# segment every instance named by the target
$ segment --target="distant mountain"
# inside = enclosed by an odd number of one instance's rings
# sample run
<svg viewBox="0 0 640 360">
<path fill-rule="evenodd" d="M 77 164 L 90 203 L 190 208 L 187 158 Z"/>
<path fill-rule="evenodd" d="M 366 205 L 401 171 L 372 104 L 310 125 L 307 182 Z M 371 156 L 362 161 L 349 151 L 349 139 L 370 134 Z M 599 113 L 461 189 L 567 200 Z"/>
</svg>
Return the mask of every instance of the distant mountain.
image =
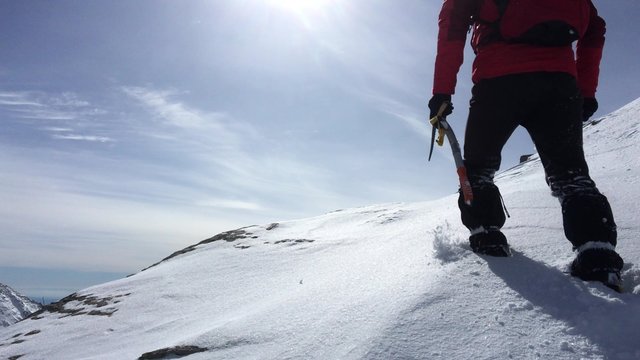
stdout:
<svg viewBox="0 0 640 360">
<path fill-rule="evenodd" d="M 640 241 L 640 99 L 615 112 L 584 124 L 585 149 L 592 174 L 600 190 L 609 197 L 616 217 L 619 251 L 627 262 L 623 270 L 625 293 L 617 293 L 597 283 L 589 283 L 570 277 L 566 271 L 574 255 L 563 231 L 560 204 L 550 194 L 538 154 L 496 177 L 511 216 L 503 229 L 513 248 L 512 258 L 492 258 L 473 254 L 468 245 L 468 232 L 460 223 L 456 193 L 435 201 L 375 205 L 332 212 L 316 217 L 247 227 L 222 233 L 172 254 L 160 262 L 132 276 L 79 291 L 43 308 L 27 320 L 0 330 L 0 359 L 40 360 L 157 359 L 219 360 L 272 359 L 332 359 L 355 360 L 400 359 L 469 359 L 640 360 Z"/>
<path fill-rule="evenodd" d="M 6 327 L 15 323 L 23 319 L 41 308 L 41 306 L 28 298 L 20 294 L 8 286 L 0 283 L 0 327 Z"/>
</svg>

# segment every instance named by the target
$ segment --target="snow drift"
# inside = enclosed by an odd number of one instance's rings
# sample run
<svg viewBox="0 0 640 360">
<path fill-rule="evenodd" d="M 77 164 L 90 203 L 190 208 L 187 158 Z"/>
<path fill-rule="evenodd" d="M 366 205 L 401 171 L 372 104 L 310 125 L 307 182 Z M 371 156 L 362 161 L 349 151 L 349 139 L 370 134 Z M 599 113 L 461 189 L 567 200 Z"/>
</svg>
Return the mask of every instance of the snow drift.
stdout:
<svg viewBox="0 0 640 360">
<path fill-rule="evenodd" d="M 206 359 L 640 359 L 640 299 L 640 267 L 635 263 L 640 254 L 638 215 L 640 198 L 640 99 L 617 111 L 585 126 L 585 145 L 593 178 L 610 200 L 618 223 L 619 250 L 627 262 L 623 275 L 627 292 L 620 295 L 599 284 L 582 282 L 565 274 L 573 256 L 569 242 L 564 238 L 559 203 L 549 194 L 537 156 L 499 175 L 497 180 L 511 215 L 503 229 L 514 249 L 513 258 L 489 258 L 473 255 L 466 243 L 467 233 L 460 223 L 455 194 L 437 201 L 406 204 L 387 204 L 337 211 L 313 218 L 248 227 L 223 233 L 180 251 L 133 276 L 80 291 L 24 321 L 0 331 L 0 358 L 41 359 L 154 359 L 187 357 L 191 360 Z"/>
</svg>

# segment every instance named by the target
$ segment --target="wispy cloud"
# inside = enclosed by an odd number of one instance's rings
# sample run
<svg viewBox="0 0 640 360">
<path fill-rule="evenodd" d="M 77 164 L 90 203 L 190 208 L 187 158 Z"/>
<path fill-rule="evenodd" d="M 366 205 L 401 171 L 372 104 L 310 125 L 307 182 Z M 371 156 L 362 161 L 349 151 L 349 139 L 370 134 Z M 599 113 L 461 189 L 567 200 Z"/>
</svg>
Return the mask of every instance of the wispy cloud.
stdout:
<svg viewBox="0 0 640 360">
<path fill-rule="evenodd" d="M 203 112 L 174 99 L 179 93 L 175 91 L 158 90 L 141 87 L 123 87 L 122 90 L 129 96 L 138 101 L 156 116 L 162 119 L 168 124 L 181 128 L 194 129 L 200 129 L 210 127 L 215 127 L 224 132 L 224 128 L 220 125 L 221 120 L 228 118 L 227 114 L 220 112 Z"/>
<path fill-rule="evenodd" d="M 431 128 L 427 121 L 425 112 L 427 107 L 420 112 L 408 105 L 387 95 L 370 91 L 360 91 L 359 95 L 370 103 L 379 110 L 403 122 L 412 132 L 421 137 L 425 137 L 429 136 Z"/>
<path fill-rule="evenodd" d="M 207 199 L 202 201 L 197 202 L 196 205 L 200 206 L 209 207 L 229 209 L 242 210 L 252 210 L 250 211 L 262 210 L 264 209 L 262 205 L 256 202 L 245 201 L 224 199 Z"/>
<path fill-rule="evenodd" d="M 334 203 L 349 195 L 337 193 L 333 182 L 337 175 L 325 167 L 299 160 L 290 153 L 274 149 L 272 141 L 261 135 L 251 124 L 224 111 L 206 111 L 190 105 L 184 99 L 186 93 L 141 87 L 123 87 L 123 92 L 142 105 L 147 112 L 160 119 L 165 127 L 162 134 L 156 128 L 152 135 L 158 139 L 169 139 L 173 142 L 172 151 L 182 153 L 191 161 L 195 161 L 203 176 L 192 180 L 207 188 L 214 186 L 221 199 L 226 199 L 233 194 L 233 200 L 217 200 L 208 201 L 207 205 L 220 208 L 241 209 L 253 211 L 266 211 L 265 202 L 272 208 L 277 203 L 291 201 L 293 208 L 317 207 L 330 206 L 325 203 Z M 308 204 L 295 203 L 294 197 L 305 199 Z M 288 144 L 281 144 L 285 150 Z"/>
<path fill-rule="evenodd" d="M 217 161 L 218 165 L 223 166 L 231 161 L 237 164 L 245 164 L 249 162 L 247 148 L 258 138 L 256 130 L 248 123 L 235 118 L 223 111 L 204 111 L 188 104 L 179 97 L 186 94 L 176 91 L 161 90 L 142 87 L 123 87 L 122 91 L 144 108 L 147 113 L 159 120 L 164 127 L 155 127 L 151 129 L 145 126 L 143 131 L 149 131 L 149 135 L 158 139 L 169 139 L 180 144 L 184 149 L 188 149 L 191 155 L 205 154 L 207 159 Z M 235 165 L 230 168 L 238 167 Z"/>
<path fill-rule="evenodd" d="M 95 142 L 109 142 L 114 141 L 110 137 L 92 134 L 88 134 L 84 132 L 95 132 L 100 123 L 96 121 L 98 117 L 105 115 L 106 111 L 96 107 L 73 92 L 51 93 L 46 93 L 39 91 L 2 91 L 0 95 L 0 110 L 6 113 L 8 117 L 24 125 L 35 126 L 37 130 L 49 132 L 52 139 L 75 140 L 81 140 Z M 59 134 L 62 132 L 75 132 L 75 134 Z"/>
<path fill-rule="evenodd" d="M 17 117 L 27 119 L 56 120 L 69 120 L 78 118 L 78 108 L 88 106 L 88 103 L 69 103 L 70 93 L 65 93 L 58 96 L 46 94 L 41 92 L 31 92 L 25 91 L 23 92 L 4 92 L 0 93 L 0 105 L 5 110 L 14 113 Z"/>
<path fill-rule="evenodd" d="M 49 104 L 52 106 L 62 107 L 81 108 L 86 108 L 92 105 L 87 101 L 82 99 L 76 94 L 72 92 L 63 92 L 62 94 L 55 96 L 49 97 Z"/>
<path fill-rule="evenodd" d="M 28 98 L 27 93 L 17 92 L 0 92 L 0 106 L 11 107 L 21 107 L 25 106 L 32 107 L 43 107 L 43 104 Z"/>
<path fill-rule="evenodd" d="M 66 140 L 84 141 L 93 142 L 99 142 L 103 143 L 110 142 L 114 142 L 115 140 L 111 138 L 102 136 L 82 135 L 70 134 L 62 135 L 55 134 L 51 136 L 55 139 Z"/>
<path fill-rule="evenodd" d="M 57 133 L 70 132 L 74 130 L 70 128 L 58 127 L 44 127 L 40 128 L 40 129 L 45 131 Z"/>
</svg>

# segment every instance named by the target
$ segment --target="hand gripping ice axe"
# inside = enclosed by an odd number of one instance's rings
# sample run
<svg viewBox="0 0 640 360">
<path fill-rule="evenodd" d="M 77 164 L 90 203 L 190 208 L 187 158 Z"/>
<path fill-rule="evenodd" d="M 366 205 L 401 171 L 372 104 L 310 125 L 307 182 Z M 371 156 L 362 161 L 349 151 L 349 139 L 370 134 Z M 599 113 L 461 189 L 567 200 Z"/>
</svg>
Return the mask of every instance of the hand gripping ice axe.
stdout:
<svg viewBox="0 0 640 360">
<path fill-rule="evenodd" d="M 443 103 L 438 112 L 430 121 L 433 126 L 429 156 L 429 162 L 433 153 L 434 141 L 436 141 L 439 146 L 443 146 L 445 134 L 448 139 L 451 146 L 456 166 L 460 184 L 461 191 L 463 195 L 466 204 L 471 205 L 473 198 L 473 193 L 466 171 L 462 157 L 461 149 L 453 130 L 443 114 L 449 105 L 448 103 Z M 437 128 L 438 133 L 437 142 L 435 138 Z"/>
</svg>

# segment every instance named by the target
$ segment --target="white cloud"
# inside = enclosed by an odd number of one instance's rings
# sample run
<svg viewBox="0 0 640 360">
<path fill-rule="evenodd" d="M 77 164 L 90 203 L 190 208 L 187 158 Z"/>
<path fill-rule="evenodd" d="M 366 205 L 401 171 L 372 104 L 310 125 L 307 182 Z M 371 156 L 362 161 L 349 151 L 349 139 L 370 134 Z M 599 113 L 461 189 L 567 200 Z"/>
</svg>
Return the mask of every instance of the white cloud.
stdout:
<svg viewBox="0 0 640 360">
<path fill-rule="evenodd" d="M 255 211 L 265 209 L 259 203 L 255 202 L 243 201 L 239 200 L 219 199 L 208 199 L 201 201 L 197 202 L 196 205 L 200 206 L 227 209 L 244 210 Z"/>
<path fill-rule="evenodd" d="M 61 135 L 56 134 L 51 137 L 55 139 L 66 140 L 84 141 L 95 142 L 99 142 L 103 143 L 110 142 L 114 142 L 115 140 L 111 138 L 102 136 L 84 135 L 77 135 L 75 134 Z"/>
<path fill-rule="evenodd" d="M 195 201 L 200 205 L 265 213 L 264 203 L 268 203 L 271 210 L 286 204 L 292 214 L 309 209 L 329 209 L 354 199 L 347 189 L 337 184 L 341 177 L 327 167 L 304 161 L 304 154 L 290 152 L 288 144 L 273 147 L 273 142 L 280 139 L 267 139 L 250 124 L 226 112 L 206 111 L 192 106 L 180 98 L 185 92 L 161 90 L 143 87 L 123 87 L 123 92 L 141 104 L 147 112 L 163 120 L 165 127 L 155 126 L 151 131 L 154 140 L 162 140 L 165 148 L 167 140 L 171 141 L 171 151 L 175 154 L 180 154 L 199 170 L 195 173 L 193 168 L 189 169 L 189 182 L 202 191 L 213 191 L 212 200 Z"/>
<path fill-rule="evenodd" d="M 70 107 L 74 108 L 78 108 L 89 107 L 91 104 L 87 101 L 83 100 L 76 94 L 72 92 L 65 92 L 57 96 L 54 96 L 49 99 L 49 104 L 53 106 Z"/>
<path fill-rule="evenodd" d="M 88 132 L 106 132 L 105 128 L 100 121 L 102 116 L 108 112 L 95 107 L 75 93 L 71 92 L 53 93 L 46 93 L 39 91 L 5 91 L 0 93 L 0 111 L 5 111 L 9 119 L 26 126 L 33 126 L 37 130 L 53 133 L 51 138 L 59 140 L 70 140 L 90 142 L 115 142 L 113 138 L 104 134 L 80 134 Z"/>
<path fill-rule="evenodd" d="M 262 139 L 257 135 L 257 131 L 249 124 L 239 120 L 224 112 L 214 112 L 197 109 L 178 99 L 179 92 L 153 89 L 141 87 L 123 87 L 122 91 L 143 106 L 145 110 L 153 116 L 160 118 L 167 127 L 154 127 L 150 130 L 145 126 L 142 130 L 145 134 L 157 140 L 169 140 L 173 142 L 173 150 L 188 154 L 189 158 L 202 161 L 204 168 L 216 168 L 218 173 L 231 178 L 233 183 L 239 182 L 243 179 L 259 173 L 256 168 L 250 165 L 255 163 L 255 159 L 264 156 L 256 151 L 256 146 Z"/>
<path fill-rule="evenodd" d="M 39 91 L 24 91 L 8 92 L 0 92 L 0 109 L 7 111 L 12 114 L 15 118 L 24 119 L 35 119 L 45 121 L 58 121 L 72 120 L 76 121 L 97 115 L 105 114 L 104 110 L 98 109 L 94 107 L 87 101 L 80 99 L 79 95 L 70 92 L 66 92 L 59 94 L 52 94 Z"/>
<path fill-rule="evenodd" d="M 0 106 L 7 106 L 14 107 L 23 106 L 38 107 L 42 107 L 43 105 L 37 102 L 20 97 L 16 96 L 2 96 L 0 93 Z"/>
<path fill-rule="evenodd" d="M 122 89 L 125 93 L 139 102 L 155 115 L 161 118 L 171 125 L 181 128 L 191 129 L 216 128 L 221 131 L 225 131 L 219 123 L 228 117 L 225 113 L 208 113 L 197 110 L 188 106 L 182 102 L 174 100 L 173 99 L 178 93 L 171 91 L 163 91 L 140 87 L 123 87 Z"/>
<path fill-rule="evenodd" d="M 428 122 L 428 109 L 425 103 L 425 107 L 420 115 L 416 114 L 416 110 L 405 104 L 391 97 L 371 91 L 362 91 L 358 94 L 379 110 L 392 116 L 397 119 L 402 121 L 412 131 L 417 135 L 421 137 L 426 137 L 430 136 L 431 127 Z"/>
<path fill-rule="evenodd" d="M 77 120 L 79 114 L 67 111 L 62 111 L 55 109 L 43 107 L 41 108 L 30 108 L 12 109 L 13 112 L 16 113 L 16 117 L 22 119 L 26 119 L 48 121 L 54 121 Z"/>
<path fill-rule="evenodd" d="M 58 127 L 42 127 L 41 130 L 53 132 L 70 132 L 74 130 L 70 128 Z"/>
</svg>

